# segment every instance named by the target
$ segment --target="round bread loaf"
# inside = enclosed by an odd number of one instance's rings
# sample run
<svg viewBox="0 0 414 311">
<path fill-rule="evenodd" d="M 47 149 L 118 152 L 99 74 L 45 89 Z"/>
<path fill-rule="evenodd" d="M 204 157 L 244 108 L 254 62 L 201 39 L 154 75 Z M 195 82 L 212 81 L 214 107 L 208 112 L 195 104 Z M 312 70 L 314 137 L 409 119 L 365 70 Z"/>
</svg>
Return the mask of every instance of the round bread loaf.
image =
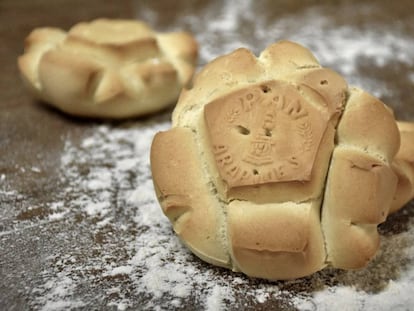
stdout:
<svg viewBox="0 0 414 311">
<path fill-rule="evenodd" d="M 73 26 L 68 32 L 55 28 L 40 28 L 33 30 L 26 39 L 25 52 L 18 60 L 18 65 L 25 83 L 37 97 L 69 114 L 87 117 L 110 118 L 128 118 L 155 112 L 175 103 L 181 89 L 190 79 L 193 73 L 197 57 L 197 44 L 193 36 L 186 32 L 166 33 L 156 33 L 143 22 L 131 20 L 119 20 L 99 19 L 88 23 L 80 23 Z"/>
<path fill-rule="evenodd" d="M 242 272 L 250 276 L 276 280 L 303 277 L 328 266 L 346 269 L 362 268 L 375 254 L 379 246 L 378 224 L 384 221 L 389 213 L 398 209 L 414 196 L 414 125 L 406 123 L 397 124 L 390 109 L 376 98 L 359 89 L 348 86 L 346 81 L 336 72 L 322 67 L 309 50 L 293 42 L 281 41 L 270 46 L 257 58 L 249 51 L 243 48 L 214 60 L 203 68 L 195 77 L 191 88 L 183 90 L 173 114 L 172 129 L 156 134 L 151 151 L 151 166 L 155 188 L 162 209 L 171 222 L 176 233 L 195 254 L 207 262 Z M 402 145 L 400 149 L 400 130 Z"/>
</svg>

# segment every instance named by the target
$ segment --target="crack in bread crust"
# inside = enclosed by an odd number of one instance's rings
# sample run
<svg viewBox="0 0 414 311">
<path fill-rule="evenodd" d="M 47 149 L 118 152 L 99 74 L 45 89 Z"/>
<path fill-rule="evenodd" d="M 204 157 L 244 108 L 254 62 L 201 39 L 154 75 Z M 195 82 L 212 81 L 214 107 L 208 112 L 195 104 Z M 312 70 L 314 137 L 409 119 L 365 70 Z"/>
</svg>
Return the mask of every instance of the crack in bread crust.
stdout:
<svg viewBox="0 0 414 311">
<path fill-rule="evenodd" d="M 399 144 L 399 134 L 394 119 L 382 103 L 360 90 L 352 89 L 351 95 L 338 125 L 337 136 L 337 142 L 332 157 L 326 182 L 321 221 L 328 255 L 327 261 L 334 267 L 346 269 L 353 269 L 363 267 L 375 254 L 379 246 L 379 235 L 377 231 L 377 225 L 385 221 L 396 190 L 397 178 L 390 166 Z M 356 113 L 363 123 L 363 126 L 355 127 L 357 120 Z M 387 131 L 385 135 L 376 132 Z M 361 133 L 355 133 L 356 127 Z M 387 140 L 380 144 L 378 140 Z M 375 110 L 375 115 L 370 114 Z M 365 144 L 370 140 L 370 145 Z M 381 119 L 381 123 L 376 122 Z"/>
</svg>

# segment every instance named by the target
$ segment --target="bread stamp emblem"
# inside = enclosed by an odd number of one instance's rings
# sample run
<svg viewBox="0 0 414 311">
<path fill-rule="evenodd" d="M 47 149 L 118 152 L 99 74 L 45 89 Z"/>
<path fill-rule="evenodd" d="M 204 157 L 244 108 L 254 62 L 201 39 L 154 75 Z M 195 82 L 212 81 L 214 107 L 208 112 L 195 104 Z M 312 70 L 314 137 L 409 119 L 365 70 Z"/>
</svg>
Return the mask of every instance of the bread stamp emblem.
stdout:
<svg viewBox="0 0 414 311">
<path fill-rule="evenodd" d="M 315 107 L 306 100 L 294 86 L 280 81 L 270 81 L 263 84 L 253 86 L 237 91 L 210 103 L 205 108 L 205 118 L 216 163 L 221 176 L 225 180 L 229 187 L 248 186 L 272 182 L 301 181 L 309 181 L 315 156 L 327 122 Z"/>
</svg>

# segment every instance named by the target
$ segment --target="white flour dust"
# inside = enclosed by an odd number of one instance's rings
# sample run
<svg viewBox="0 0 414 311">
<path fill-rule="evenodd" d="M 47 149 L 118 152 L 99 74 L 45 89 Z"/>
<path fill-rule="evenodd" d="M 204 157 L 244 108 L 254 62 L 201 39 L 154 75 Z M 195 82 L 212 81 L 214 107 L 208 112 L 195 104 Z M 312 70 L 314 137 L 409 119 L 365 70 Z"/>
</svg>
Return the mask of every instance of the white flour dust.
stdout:
<svg viewBox="0 0 414 311">
<path fill-rule="evenodd" d="M 35 306 L 43 310 L 61 310 L 90 306 L 91 300 L 78 300 L 76 293 L 82 289 L 85 282 L 89 282 L 91 287 L 98 283 L 100 292 L 94 295 L 106 301 L 108 306 L 121 310 L 136 307 L 138 300 L 141 310 L 172 310 L 179 307 L 185 302 L 191 301 L 197 308 L 207 310 L 232 310 L 239 307 L 240 296 L 255 306 L 280 303 L 301 310 L 330 310 L 334 307 L 343 310 L 404 310 L 404 306 L 414 305 L 414 299 L 411 290 L 414 279 L 414 249 L 412 241 L 414 234 L 413 222 L 408 231 L 384 237 L 383 248 L 378 256 L 367 269 L 355 272 L 322 271 L 304 280 L 272 283 L 249 279 L 243 276 L 202 263 L 186 250 L 173 233 L 156 200 L 152 184 L 149 165 L 149 150 L 153 136 L 157 131 L 167 129 L 170 124 L 166 121 L 149 121 L 141 123 L 133 123 L 119 127 L 104 125 L 97 126 L 91 135 L 84 138 L 78 147 L 67 143 L 62 162 L 62 177 L 66 182 L 63 199 L 50 205 L 49 221 L 66 221 L 82 215 L 82 221 L 92 235 L 104 235 L 108 240 L 96 255 L 92 253 L 79 259 L 75 253 L 51 255 L 53 266 L 43 272 L 46 281 L 34 290 Z M 112 235 L 119 235 L 122 243 Z"/>
<path fill-rule="evenodd" d="M 360 29 L 349 24 L 333 27 L 335 17 L 323 12 L 322 7 L 314 7 L 306 9 L 300 16 L 300 24 L 296 14 L 287 15 L 283 18 L 276 18 L 272 21 L 261 19 L 252 7 L 254 2 L 248 1 L 235 5 L 229 0 L 221 9 L 221 14 L 214 13 L 201 16 L 205 23 L 198 21 L 195 26 L 209 24 L 208 31 L 196 31 L 199 41 L 208 43 L 201 48 L 201 58 L 205 63 L 224 53 L 228 53 L 239 47 L 249 48 L 257 54 L 267 46 L 279 40 L 293 40 L 311 49 L 323 65 L 340 69 L 343 74 L 350 75 L 354 73 L 359 57 L 368 57 L 380 65 L 384 65 L 390 60 L 398 60 L 412 65 L 414 60 L 408 51 L 412 51 L 414 47 L 414 42 L 410 37 L 392 35 L 392 29 L 388 28 L 386 34 L 383 28 L 376 27 Z M 248 38 L 242 31 L 244 26 L 253 36 Z M 396 32 L 401 25 L 396 24 L 392 26 Z M 218 40 L 225 42 L 224 46 L 215 44 Z"/>
<path fill-rule="evenodd" d="M 269 45 L 280 40 L 289 40 L 294 41 L 310 49 L 323 66 L 332 68 L 344 75 L 350 84 L 359 86 L 378 97 L 389 91 L 386 84 L 373 86 L 369 79 L 363 78 L 357 73 L 360 60 L 368 59 L 375 65 L 380 67 L 391 61 L 414 65 L 414 59 L 412 53 L 414 49 L 414 41 L 411 36 L 400 33 L 401 26 L 398 22 L 391 24 L 358 27 L 349 23 L 338 24 L 336 20 L 337 16 L 322 6 L 313 6 L 289 14 L 277 15 L 273 18 L 263 18 L 265 6 L 261 7 L 261 2 L 249 0 L 245 1 L 226 1 L 222 4 L 210 3 L 203 13 L 199 15 L 186 14 L 185 9 L 169 28 L 182 29 L 185 24 L 187 29 L 192 30 L 200 44 L 200 64 L 204 65 L 220 55 L 229 53 L 240 47 L 248 48 L 257 55 Z M 139 17 L 153 24 L 157 23 L 158 14 L 151 10 L 139 11 Z M 368 16 L 370 11 L 375 11 L 375 4 L 362 4 L 357 10 L 364 11 Z M 355 7 L 348 7 L 344 4 L 343 10 L 348 14 L 354 14 Z M 277 5 L 273 10 L 277 13 Z"/>
<path fill-rule="evenodd" d="M 325 270 L 305 279 L 287 282 L 268 282 L 249 279 L 239 274 L 213 267 L 198 260 L 184 247 L 173 233 L 170 224 L 160 209 L 153 190 L 149 160 L 150 146 L 155 132 L 170 128 L 169 117 L 164 115 L 147 120 L 115 125 L 108 124 L 92 125 L 79 144 L 67 142 L 61 161 L 61 191 L 46 204 L 47 213 L 43 223 L 56 223 L 71 229 L 61 233 L 57 232 L 55 238 L 67 244 L 65 248 L 53 250 L 39 275 L 37 284 L 31 291 L 30 308 L 46 311 L 52 310 L 89 309 L 97 305 L 120 310 L 134 309 L 145 310 L 173 310 L 189 303 L 199 310 L 250 310 L 263 306 L 292 310 L 405 310 L 414 305 L 412 290 L 414 282 L 414 220 L 407 215 L 406 231 L 383 236 L 381 250 L 373 262 L 364 270 L 351 272 Z M 218 56 L 230 52 L 239 47 L 246 47 L 258 54 L 268 45 L 280 39 L 295 40 L 311 49 L 324 66 L 332 67 L 344 74 L 350 83 L 358 85 L 379 96 L 387 92 L 387 87 L 376 84 L 374 89 L 368 79 L 356 78 L 359 57 L 367 57 L 380 66 L 394 59 L 412 65 L 414 61 L 410 52 L 414 50 L 414 40 L 403 36 L 383 35 L 384 31 L 380 28 L 359 29 L 350 25 L 328 26 L 333 24 L 332 17 L 323 14 L 318 7 L 301 13 L 299 23 L 298 16 L 292 13 L 270 21 L 259 19 L 255 1 L 227 2 L 218 9 L 216 4 L 206 4 L 205 14 L 183 16 L 170 27 L 190 25 L 200 44 L 200 63 L 204 64 Z M 149 10 L 140 12 L 150 23 L 155 24 L 157 14 Z M 40 174 L 40 169 L 34 166 L 25 170 Z M 82 248 L 71 247 L 70 241 L 76 241 Z M 7 175 L 1 174 L 0 181 L 7 181 Z M 19 196 L 12 189 L 6 195 Z"/>
<path fill-rule="evenodd" d="M 91 286 L 99 284 L 99 293 L 92 299 L 108 299 L 107 306 L 121 310 L 135 306 L 137 300 L 141 309 L 156 310 L 163 310 L 172 306 L 179 307 L 184 300 L 192 299 L 196 305 L 207 310 L 224 310 L 226 306 L 236 303 L 236 295 L 242 295 L 260 303 L 264 302 L 269 295 L 278 291 L 275 285 L 267 286 L 259 284 L 245 292 L 250 280 L 214 268 L 199 262 L 182 245 L 172 232 L 170 225 L 157 203 L 152 184 L 149 165 L 149 150 L 154 133 L 169 128 L 169 122 L 150 122 L 140 124 L 131 124 L 121 127 L 114 127 L 107 125 L 97 126 L 91 135 L 84 138 L 77 147 L 67 142 L 61 164 L 62 182 L 66 185 L 62 192 L 61 201 L 56 201 L 48 205 L 48 222 L 70 223 L 75 219 L 81 218 L 81 222 L 93 236 L 102 235 L 111 236 L 117 233 L 123 238 L 123 243 L 101 242 L 105 245 L 95 253 L 80 255 L 75 250 L 53 254 L 46 260 L 52 264 L 39 275 L 46 282 L 37 286 L 32 292 L 35 307 L 45 311 L 71 309 L 90 305 L 91 301 L 75 298 L 86 282 Z M 118 284 L 117 280 L 123 280 L 124 287 Z M 125 256 L 119 257 L 119 248 Z M 103 293 L 101 286 L 107 289 Z"/>
</svg>

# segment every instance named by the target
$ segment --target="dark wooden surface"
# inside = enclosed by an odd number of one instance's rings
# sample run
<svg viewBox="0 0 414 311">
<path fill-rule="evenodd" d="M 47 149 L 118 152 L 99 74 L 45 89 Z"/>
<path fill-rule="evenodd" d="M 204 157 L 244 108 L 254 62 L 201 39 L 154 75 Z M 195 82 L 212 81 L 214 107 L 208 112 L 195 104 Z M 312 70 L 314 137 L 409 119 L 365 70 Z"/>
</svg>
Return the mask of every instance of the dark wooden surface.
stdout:
<svg viewBox="0 0 414 311">
<path fill-rule="evenodd" d="M 159 31 L 185 29 L 193 32 L 200 41 L 200 66 L 217 56 L 240 46 L 249 47 L 257 54 L 269 44 L 279 39 L 304 39 L 304 44 L 311 48 L 324 64 L 344 74 L 347 80 L 372 92 L 394 109 L 398 119 L 414 121 L 414 45 L 409 50 L 409 40 L 414 41 L 414 1 L 331 1 L 321 6 L 318 1 L 255 1 L 249 6 L 245 20 L 237 2 L 233 2 L 234 14 L 238 14 L 237 27 L 230 23 L 228 32 L 223 19 L 215 29 L 210 23 L 212 16 L 217 23 L 225 5 L 229 13 L 230 1 L 165 1 L 31 0 L 0 0 L 0 7 L 0 215 L 0 310 L 21 310 L 42 309 L 42 301 L 34 290 L 44 285 L 59 269 L 46 257 L 51 254 L 81 254 L 80 261 L 99 260 L 102 252 L 94 253 L 90 251 L 99 242 L 90 234 L 93 221 L 79 218 L 76 213 L 61 221 L 45 221 L 49 212 L 46 206 L 62 195 L 61 160 L 68 140 L 75 146 L 102 125 L 116 129 L 125 126 L 124 122 L 108 123 L 91 120 L 81 120 L 66 116 L 32 99 L 21 83 L 16 64 L 17 56 L 23 53 L 23 40 L 34 27 L 53 26 L 65 29 L 78 22 L 99 17 L 144 19 Z M 104 293 L 110 284 L 122 286 L 121 294 L 128 298 L 130 309 L 141 309 L 153 298 L 134 293 L 134 287 L 124 280 L 100 278 L 85 274 L 84 281 L 78 282 L 72 298 L 82 300 L 84 304 L 78 309 L 117 309 L 110 303 L 119 298 Z M 315 289 L 312 279 L 293 283 L 279 282 L 277 286 L 288 293 L 260 304 L 236 290 L 238 302 L 231 305 L 244 310 L 296 309 L 291 299 L 297 294 L 305 295 L 308 288 Z M 407 231 L 408 220 L 414 212 L 412 203 L 405 213 L 396 214 L 381 230 L 384 236 Z M 179 307 L 166 304 L 163 308 L 187 310 L 200 309 L 205 305 L 199 293 L 194 293 L 182 301 Z M 342 45 L 336 47 L 335 34 L 349 36 L 349 44 L 361 53 L 347 54 L 349 58 L 343 58 Z M 123 239 L 129 239 L 126 232 L 101 247 L 119 247 L 119 259 L 133 256 L 122 249 Z M 139 127 L 147 122 L 168 122 L 170 110 L 158 116 L 132 121 L 132 126 Z M 396 42 L 395 58 L 385 57 L 378 61 L 376 51 L 382 53 L 381 45 Z M 372 52 L 366 53 L 366 36 L 373 32 L 377 35 Z M 211 269 L 230 279 L 235 275 L 194 261 L 202 269 Z M 244 282 L 244 288 L 261 286 L 259 280 Z M 336 283 L 325 275 L 321 282 L 328 286 Z M 118 217 L 129 218 L 128 211 L 121 211 Z M 315 38 L 304 38 L 302 34 L 312 34 Z M 346 70 L 347 61 L 352 65 L 352 70 Z M 139 232 L 134 232 L 134 238 L 139 239 Z M 313 23 L 320 25 L 312 31 Z M 112 258 L 115 262 L 117 257 L 114 251 Z M 322 17 L 327 22 L 320 26 Z M 117 228 L 112 228 L 113 233 L 118 234 Z M 398 46 L 400 36 L 403 44 Z M 274 29 L 278 24 L 282 29 Z M 223 17 L 230 18 L 227 12 Z"/>
</svg>

